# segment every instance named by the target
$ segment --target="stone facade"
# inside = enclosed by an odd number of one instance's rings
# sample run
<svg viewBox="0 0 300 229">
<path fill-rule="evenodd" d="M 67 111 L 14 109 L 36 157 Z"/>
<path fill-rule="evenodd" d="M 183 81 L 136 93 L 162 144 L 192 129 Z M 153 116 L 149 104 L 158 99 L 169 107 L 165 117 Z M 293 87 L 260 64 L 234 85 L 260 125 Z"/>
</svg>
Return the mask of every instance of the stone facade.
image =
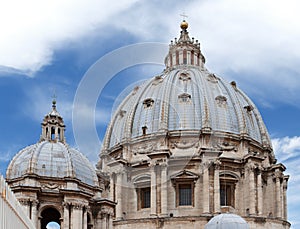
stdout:
<svg viewBox="0 0 300 229">
<path fill-rule="evenodd" d="M 45 116 L 42 125 L 42 134 L 39 142 L 20 151 L 9 165 L 7 172 L 7 181 L 18 199 L 37 228 L 45 228 L 48 222 L 55 221 L 64 229 L 119 229 L 162 228 L 166 229 L 183 228 L 203 228 L 212 217 L 221 213 L 230 212 L 243 217 L 251 228 L 287 229 L 291 226 L 287 219 L 287 206 L 286 193 L 289 176 L 284 174 L 285 167 L 276 161 L 267 130 L 258 110 L 253 103 L 237 86 L 235 82 L 228 83 L 205 68 L 205 59 L 200 49 L 200 43 L 190 38 L 187 31 L 188 25 L 184 20 L 181 25 L 180 39 L 171 42 L 169 52 L 165 60 L 166 69 L 159 75 L 133 90 L 116 111 L 107 129 L 96 172 L 83 155 L 68 146 L 64 137 L 65 126 L 62 118 L 57 111 L 55 101 L 51 112 Z"/>
<path fill-rule="evenodd" d="M 258 110 L 252 102 L 237 86 L 235 82 L 228 83 L 206 69 L 204 65 L 205 59 L 201 52 L 199 42 L 189 38 L 187 30 L 187 22 L 182 22 L 180 38 L 170 43 L 170 50 L 165 60 L 166 68 L 162 74 L 155 77 L 134 90 L 124 101 L 115 113 L 107 130 L 102 149 L 98 169 L 110 176 L 110 200 L 117 203 L 114 228 L 203 228 L 212 217 L 220 213 L 229 212 L 242 216 L 252 228 L 288 228 L 286 194 L 288 176 L 284 175 L 285 167 L 276 161 L 268 134 Z"/>
<path fill-rule="evenodd" d="M 109 186 L 109 179 L 99 173 L 97 175 L 93 167 L 87 159 L 78 151 L 69 147 L 66 142 L 64 136 L 65 125 L 62 118 L 56 109 L 56 102 L 53 101 L 52 111 L 45 116 L 42 125 L 42 134 L 39 142 L 20 151 L 13 159 L 7 169 L 6 180 L 14 194 L 24 208 L 27 215 L 32 221 L 36 228 L 40 228 L 45 229 L 49 222 L 55 222 L 59 224 L 61 229 L 113 229 L 112 222 L 114 214 L 115 203 L 105 198 L 107 190 Z"/>
</svg>

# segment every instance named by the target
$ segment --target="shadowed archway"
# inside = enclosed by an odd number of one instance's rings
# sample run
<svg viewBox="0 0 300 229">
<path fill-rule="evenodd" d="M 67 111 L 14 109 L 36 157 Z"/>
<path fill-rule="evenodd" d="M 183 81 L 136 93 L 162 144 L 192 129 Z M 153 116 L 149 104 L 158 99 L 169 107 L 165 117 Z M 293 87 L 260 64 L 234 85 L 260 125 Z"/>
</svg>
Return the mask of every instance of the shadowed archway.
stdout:
<svg viewBox="0 0 300 229">
<path fill-rule="evenodd" d="M 50 222 L 55 222 L 60 225 L 60 220 L 61 216 L 58 210 L 54 209 L 56 208 L 49 207 L 49 208 L 44 209 L 41 214 L 41 229 L 46 229 L 47 224 Z"/>
</svg>

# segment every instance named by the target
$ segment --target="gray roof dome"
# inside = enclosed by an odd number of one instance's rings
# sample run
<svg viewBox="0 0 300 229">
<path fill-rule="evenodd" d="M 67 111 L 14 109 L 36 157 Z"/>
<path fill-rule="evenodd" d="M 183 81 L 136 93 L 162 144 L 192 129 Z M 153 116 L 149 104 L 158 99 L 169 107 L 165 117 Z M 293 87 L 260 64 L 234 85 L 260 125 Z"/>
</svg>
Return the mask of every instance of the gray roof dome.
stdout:
<svg viewBox="0 0 300 229">
<path fill-rule="evenodd" d="M 45 116 L 42 125 L 42 133 L 41 140 L 37 143 L 29 146 L 23 149 L 13 158 L 8 167 L 6 174 L 6 179 L 10 180 L 22 177 L 28 175 L 36 175 L 41 177 L 56 178 L 70 178 L 77 179 L 86 184 L 94 186 L 98 186 L 97 176 L 95 170 L 92 165 L 84 155 L 75 149 L 68 146 L 64 138 L 64 127 L 63 119 L 56 110 L 56 106 L 53 102 L 53 108 L 51 112 Z"/>
<path fill-rule="evenodd" d="M 249 226 L 245 220 L 241 217 L 237 215 L 228 213 L 224 213 L 226 214 L 221 214 L 214 217 L 205 225 L 205 229 L 249 229 Z"/>
<path fill-rule="evenodd" d="M 235 82 L 228 83 L 220 77 L 209 72 L 204 65 L 205 59 L 201 52 L 199 42 L 189 38 L 186 27 L 183 27 L 179 39 L 171 42 L 169 52 L 165 60 L 166 69 L 159 75 L 147 81 L 140 86 L 135 88 L 124 100 L 120 105 L 116 111 L 107 130 L 104 142 L 103 149 L 106 150 L 124 142 L 146 135 L 156 134 L 164 131 L 170 133 L 177 131 L 199 134 L 200 131 L 208 130 L 220 133 L 229 133 L 241 137 L 249 138 L 267 147 L 271 147 L 271 144 L 266 127 L 258 110 L 252 101 L 237 87 Z"/>
</svg>

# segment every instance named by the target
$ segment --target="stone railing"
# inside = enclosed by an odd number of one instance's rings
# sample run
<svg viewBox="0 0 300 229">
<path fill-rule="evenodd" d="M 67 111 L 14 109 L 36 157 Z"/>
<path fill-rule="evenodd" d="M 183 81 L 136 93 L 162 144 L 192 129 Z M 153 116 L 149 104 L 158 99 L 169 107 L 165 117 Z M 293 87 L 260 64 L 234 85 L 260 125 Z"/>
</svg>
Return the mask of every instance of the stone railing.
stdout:
<svg viewBox="0 0 300 229">
<path fill-rule="evenodd" d="M 0 201 L 0 228 L 7 229 L 35 229 L 34 225 L 25 213 L 23 208 L 18 201 L 13 193 L 10 189 L 5 181 L 5 179 L 0 174 L 0 192 L 1 196 Z"/>
</svg>

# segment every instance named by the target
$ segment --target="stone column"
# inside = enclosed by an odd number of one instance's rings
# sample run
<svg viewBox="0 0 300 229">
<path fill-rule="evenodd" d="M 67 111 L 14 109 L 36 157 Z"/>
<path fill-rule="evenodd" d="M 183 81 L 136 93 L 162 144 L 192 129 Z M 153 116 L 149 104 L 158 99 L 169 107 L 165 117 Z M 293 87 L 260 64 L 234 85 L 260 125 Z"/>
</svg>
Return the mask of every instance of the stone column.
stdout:
<svg viewBox="0 0 300 229">
<path fill-rule="evenodd" d="M 58 131 L 58 127 L 55 127 L 55 140 L 58 140 L 59 138 Z"/>
<path fill-rule="evenodd" d="M 106 213 L 102 213 L 101 216 L 102 221 L 102 225 L 101 229 L 107 229 L 107 214 Z"/>
<path fill-rule="evenodd" d="M 209 164 L 207 163 L 206 162 L 203 166 L 203 213 L 209 213 L 209 201 L 210 203 L 209 196 Z"/>
<path fill-rule="evenodd" d="M 113 229 L 113 224 L 112 215 L 111 213 L 108 217 L 108 229 Z"/>
<path fill-rule="evenodd" d="M 61 228 L 62 229 L 68 229 L 70 228 L 69 221 L 69 205 L 68 203 L 64 203 L 63 205 L 64 209 L 63 216 L 63 224 Z"/>
<path fill-rule="evenodd" d="M 114 185 L 115 187 L 114 180 L 114 174 L 111 174 L 110 177 L 110 191 L 109 196 L 111 201 L 114 201 L 115 200 L 114 195 Z"/>
<path fill-rule="evenodd" d="M 88 207 L 84 207 L 83 210 L 83 225 L 82 229 L 86 229 L 87 227 L 88 222 L 87 221 L 87 211 Z"/>
<path fill-rule="evenodd" d="M 118 220 L 122 219 L 122 213 L 123 215 L 122 206 L 122 191 L 123 179 L 123 175 L 122 173 L 118 173 L 116 177 L 116 184 L 115 188 L 116 198 L 117 205 L 116 206 L 116 219 Z"/>
<path fill-rule="evenodd" d="M 149 213 L 153 216 L 156 216 L 157 213 L 156 208 L 156 173 L 155 164 L 151 165 L 150 171 L 151 175 L 151 213 Z"/>
<path fill-rule="evenodd" d="M 102 226 L 102 220 L 101 216 L 102 218 L 102 213 L 99 211 L 97 215 L 97 218 L 95 220 L 95 224 L 93 228 L 94 229 L 103 229 Z"/>
<path fill-rule="evenodd" d="M 31 213 L 32 218 L 31 220 L 32 220 L 34 225 L 36 226 L 34 227 L 38 227 L 38 215 L 37 215 L 38 213 L 37 209 L 38 205 L 38 201 L 33 201 L 32 204 L 32 215 Z"/>
<path fill-rule="evenodd" d="M 262 177 L 261 170 L 258 171 L 257 180 L 257 204 L 258 214 L 260 217 L 263 213 L 263 201 L 262 184 Z"/>
<path fill-rule="evenodd" d="M 280 171 L 276 171 L 275 174 L 275 179 L 276 195 L 276 217 L 281 218 L 282 216 L 281 212 L 282 208 L 281 195 L 281 185 L 280 183 L 281 173 Z"/>
<path fill-rule="evenodd" d="M 25 213 L 26 213 L 27 217 L 30 218 L 29 202 L 29 200 L 27 199 L 20 199 L 17 201 L 19 201 L 23 208 Z"/>
<path fill-rule="evenodd" d="M 220 166 L 220 162 L 216 161 L 218 162 L 215 162 L 214 175 L 214 212 L 217 213 L 221 212 L 220 207 L 220 181 L 219 172 Z"/>
<path fill-rule="evenodd" d="M 255 209 L 256 200 L 255 195 L 255 186 L 254 169 L 255 167 L 253 163 L 249 163 L 247 167 L 248 171 L 249 187 L 249 213 L 250 215 L 254 215 L 256 214 Z"/>
<path fill-rule="evenodd" d="M 195 183 L 195 188 L 194 186 L 195 190 L 194 193 L 195 197 L 194 202 L 195 200 L 194 204 L 195 202 L 195 209 L 197 209 L 198 214 L 202 214 L 201 213 L 199 210 L 201 209 L 202 200 L 201 202 L 201 197 L 202 193 L 201 190 L 202 184 L 200 179 L 198 178 L 196 182 Z"/>
<path fill-rule="evenodd" d="M 82 210 L 83 206 L 80 204 L 76 203 L 74 204 L 73 205 L 73 215 L 71 216 L 72 222 L 72 227 L 70 228 L 75 229 L 82 229 L 82 222 L 83 224 L 82 215 Z"/>
<path fill-rule="evenodd" d="M 161 166 L 161 214 L 162 216 L 166 216 L 168 214 L 167 209 L 167 203 L 168 205 L 167 197 L 168 199 L 167 190 L 167 163 L 163 163 Z"/>
<path fill-rule="evenodd" d="M 284 176 L 283 185 L 283 217 L 286 221 L 287 219 L 287 184 L 289 177 L 290 176 Z"/>
</svg>

